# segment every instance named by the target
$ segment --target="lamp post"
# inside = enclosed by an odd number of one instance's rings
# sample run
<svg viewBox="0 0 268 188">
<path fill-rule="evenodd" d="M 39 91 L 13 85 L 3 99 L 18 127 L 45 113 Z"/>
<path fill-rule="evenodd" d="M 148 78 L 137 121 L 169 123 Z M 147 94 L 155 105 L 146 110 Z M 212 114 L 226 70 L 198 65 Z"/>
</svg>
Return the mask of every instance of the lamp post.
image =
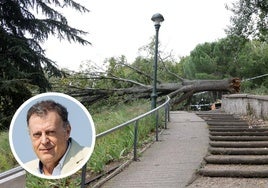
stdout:
<svg viewBox="0 0 268 188">
<path fill-rule="evenodd" d="M 158 41 L 159 29 L 161 25 L 161 21 L 162 22 L 164 21 L 164 17 L 161 14 L 157 13 L 153 15 L 151 19 L 154 23 L 155 28 L 156 32 L 155 39 L 155 51 L 154 60 L 154 64 L 153 69 L 154 67 L 153 80 L 153 87 L 151 97 L 151 109 L 152 109 L 156 108 L 157 92 L 157 70 L 158 52 Z"/>
</svg>

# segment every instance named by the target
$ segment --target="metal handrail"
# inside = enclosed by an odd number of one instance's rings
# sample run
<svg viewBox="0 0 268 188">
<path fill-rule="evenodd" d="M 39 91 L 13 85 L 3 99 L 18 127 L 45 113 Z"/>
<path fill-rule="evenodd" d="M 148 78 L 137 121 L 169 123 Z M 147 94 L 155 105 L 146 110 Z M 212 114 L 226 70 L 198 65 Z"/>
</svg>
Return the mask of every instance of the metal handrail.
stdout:
<svg viewBox="0 0 268 188">
<path fill-rule="evenodd" d="M 130 125 L 134 123 L 134 149 L 133 156 L 134 154 L 134 161 L 138 160 L 137 159 L 137 147 L 138 127 L 138 121 L 143 118 L 156 112 L 156 124 L 155 122 L 156 133 L 155 138 L 156 136 L 156 141 L 158 141 L 158 111 L 163 108 L 165 107 L 165 125 L 164 127 L 166 130 L 167 126 L 167 121 L 169 121 L 169 106 L 170 98 L 168 95 L 167 98 L 165 102 L 159 106 L 147 112 L 128 121 L 110 129 L 96 135 L 96 139 L 98 139 L 114 132 L 122 128 Z M 24 175 L 25 177 L 25 170 L 20 166 L 19 166 L 2 173 L 0 173 L 0 182 L 5 180 L 4 179 L 8 176 L 12 176 L 11 175 L 17 172 L 19 172 L 19 176 L 15 176 L 14 179 L 19 177 L 20 176 Z M 85 164 L 82 169 L 81 182 L 81 188 L 84 188 L 85 186 L 86 168 L 86 164 Z"/>
<path fill-rule="evenodd" d="M 19 185 L 20 188 L 25 187 L 25 180 L 26 172 L 21 166 L 17 166 L 17 167 L 11 169 L 4 172 L 0 173 L 0 187 L 17 187 Z"/>
<path fill-rule="evenodd" d="M 168 104 L 169 104 L 170 99 L 167 95 L 167 100 L 161 105 L 156 108 L 155 108 L 152 110 L 145 113 L 130 120 L 117 126 L 112 128 L 108 130 L 103 132 L 96 135 L 96 138 L 99 138 L 104 136 L 124 127 L 137 121 L 155 112 L 156 111 L 157 111 L 162 108 Z"/>
<path fill-rule="evenodd" d="M 156 141 L 158 141 L 158 111 L 164 107 L 165 107 L 165 125 L 164 127 L 166 130 L 167 126 L 167 121 L 169 121 L 169 106 L 170 98 L 168 95 L 167 98 L 165 102 L 159 106 L 147 112 L 128 121 L 110 129 L 96 135 L 96 139 L 98 139 L 114 132 L 122 128 L 132 124 L 135 123 L 134 126 L 134 149 L 133 153 L 134 157 L 133 156 L 134 161 L 137 161 L 137 149 L 138 125 L 138 121 L 143 118 L 156 112 L 156 121 L 155 125 L 156 131 L 155 129 L 156 134 L 155 135 Z M 81 188 L 85 188 L 86 167 L 86 164 L 85 164 L 82 169 L 81 182 Z"/>
</svg>

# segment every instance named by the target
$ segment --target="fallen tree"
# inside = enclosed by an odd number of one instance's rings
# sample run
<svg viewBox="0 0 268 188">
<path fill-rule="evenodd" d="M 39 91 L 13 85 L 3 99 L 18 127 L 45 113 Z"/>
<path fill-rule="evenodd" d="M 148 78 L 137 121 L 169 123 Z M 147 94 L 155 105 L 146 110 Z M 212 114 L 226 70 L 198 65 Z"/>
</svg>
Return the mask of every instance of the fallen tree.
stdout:
<svg viewBox="0 0 268 188">
<path fill-rule="evenodd" d="M 193 80 L 181 79 L 181 82 L 175 83 L 162 83 L 157 85 L 157 95 L 162 96 L 169 95 L 172 100 L 172 104 L 177 104 L 192 96 L 195 93 L 206 91 L 225 91 L 231 93 L 238 93 L 240 90 L 240 78 L 229 78 L 231 79 L 213 80 Z M 68 94 L 74 97 L 81 98 L 81 102 L 88 103 L 86 104 L 91 104 L 99 100 L 108 98 L 112 95 L 119 97 L 123 97 L 127 100 L 135 98 L 139 99 L 140 98 L 150 98 L 152 91 L 152 85 L 146 85 L 130 80 L 125 79 L 121 79 L 114 77 L 100 77 L 97 79 L 111 79 L 115 81 L 119 81 L 130 82 L 136 85 L 135 86 L 126 88 L 111 88 L 107 89 L 93 88 L 78 88 L 74 86 L 70 86 Z M 96 79 L 96 77 L 93 78 Z"/>
<path fill-rule="evenodd" d="M 137 64 L 128 64 L 123 60 L 117 61 L 113 60 L 108 70 L 102 70 L 102 67 L 90 67 L 90 72 L 70 73 L 70 75 L 75 75 L 73 80 L 69 82 L 68 87 L 64 89 L 64 92 L 79 99 L 82 103 L 90 105 L 98 101 L 109 98 L 111 96 L 116 96 L 118 100 L 127 101 L 135 99 L 150 98 L 152 94 L 152 82 L 153 78 L 150 74 L 149 67 L 145 68 Z M 168 95 L 171 99 L 172 104 L 176 105 L 189 98 L 196 93 L 206 91 L 221 91 L 231 93 L 238 93 L 240 90 L 240 84 L 241 82 L 239 78 L 232 78 L 217 80 L 191 80 L 182 78 L 177 74 L 169 70 L 164 58 L 159 57 L 161 63 L 158 67 L 160 73 L 160 69 L 163 76 L 170 75 L 171 79 L 168 80 L 174 80 L 172 83 L 161 80 L 161 76 L 159 75 L 157 79 L 157 96 L 159 97 Z M 79 81 L 86 83 L 79 86 Z"/>
</svg>

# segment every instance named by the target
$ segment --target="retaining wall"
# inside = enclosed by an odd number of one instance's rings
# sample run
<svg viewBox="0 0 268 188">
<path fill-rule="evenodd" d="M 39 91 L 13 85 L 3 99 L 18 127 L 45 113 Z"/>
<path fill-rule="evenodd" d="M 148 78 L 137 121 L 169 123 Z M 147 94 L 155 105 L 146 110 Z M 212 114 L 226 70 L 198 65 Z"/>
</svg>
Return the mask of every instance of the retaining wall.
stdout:
<svg viewBox="0 0 268 188">
<path fill-rule="evenodd" d="M 230 95 L 223 95 L 222 100 L 222 108 L 226 113 L 242 115 L 254 115 L 258 118 L 262 118 L 263 119 L 268 120 L 268 95 L 262 95 L 264 96 L 258 95 L 238 94 L 234 94 Z"/>
</svg>

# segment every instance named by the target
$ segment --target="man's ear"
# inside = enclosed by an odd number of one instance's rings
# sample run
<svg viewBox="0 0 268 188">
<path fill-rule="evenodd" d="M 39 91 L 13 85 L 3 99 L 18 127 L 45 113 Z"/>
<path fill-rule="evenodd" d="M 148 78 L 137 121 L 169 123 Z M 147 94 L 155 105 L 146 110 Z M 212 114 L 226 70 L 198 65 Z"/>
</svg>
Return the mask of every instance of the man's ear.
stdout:
<svg viewBox="0 0 268 188">
<path fill-rule="evenodd" d="M 67 136 L 66 134 L 67 138 L 67 140 L 70 136 L 71 130 L 71 126 L 68 124 L 66 128 L 66 130 Z"/>
</svg>

